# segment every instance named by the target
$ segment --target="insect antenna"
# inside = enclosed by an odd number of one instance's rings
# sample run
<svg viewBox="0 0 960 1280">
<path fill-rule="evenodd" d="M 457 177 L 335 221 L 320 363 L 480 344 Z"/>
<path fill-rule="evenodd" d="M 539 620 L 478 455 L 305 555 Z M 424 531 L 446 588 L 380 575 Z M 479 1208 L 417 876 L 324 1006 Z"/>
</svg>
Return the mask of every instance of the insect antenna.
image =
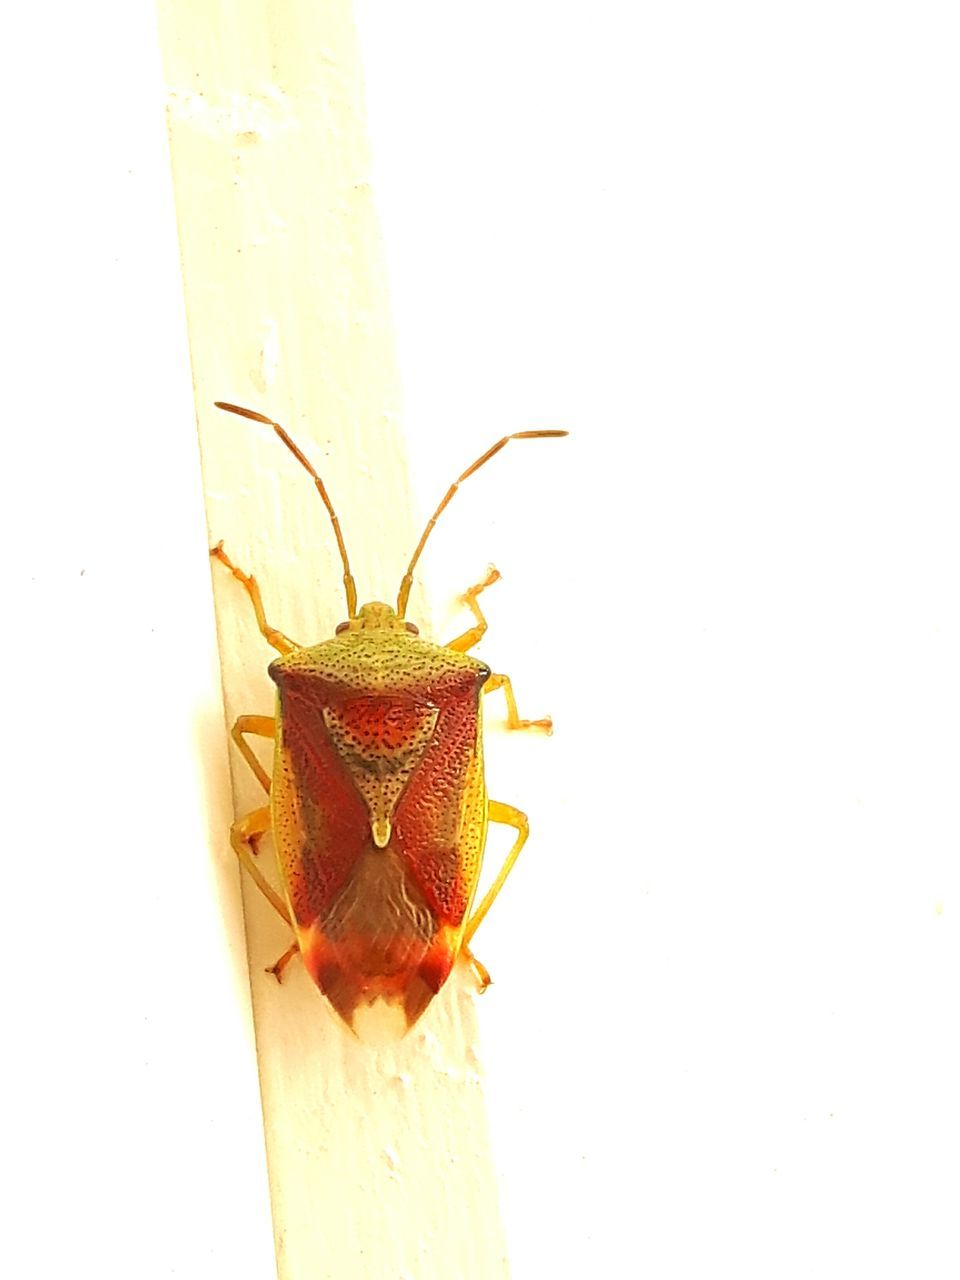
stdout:
<svg viewBox="0 0 960 1280">
<path fill-rule="evenodd" d="M 312 477 L 318 492 L 330 516 L 344 570 L 343 578 L 349 619 L 357 617 L 357 595 L 354 579 L 351 573 L 346 549 L 339 522 L 322 480 L 312 465 L 297 445 L 281 425 L 269 418 L 255 411 L 226 402 L 215 402 L 216 408 L 271 426 L 285 445 Z"/>
<path fill-rule="evenodd" d="M 430 534 L 435 526 L 438 519 L 452 499 L 462 483 L 492 458 L 512 440 L 565 437 L 569 433 L 564 430 L 534 430 L 514 433 L 506 436 L 493 445 L 470 465 L 453 483 L 431 517 L 426 526 L 402 580 L 398 596 L 397 614 L 400 619 L 404 617 L 412 585 L 413 572 Z"/>
</svg>

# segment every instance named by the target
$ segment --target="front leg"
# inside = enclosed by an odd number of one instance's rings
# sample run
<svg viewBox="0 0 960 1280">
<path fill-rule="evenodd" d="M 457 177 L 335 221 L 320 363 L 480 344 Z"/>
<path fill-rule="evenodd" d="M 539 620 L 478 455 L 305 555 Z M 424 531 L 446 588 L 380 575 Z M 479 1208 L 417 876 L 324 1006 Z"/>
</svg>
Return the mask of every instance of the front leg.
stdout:
<svg viewBox="0 0 960 1280">
<path fill-rule="evenodd" d="M 460 652 L 467 652 L 479 642 L 489 627 L 476 598 L 487 588 L 500 579 L 501 575 L 494 566 L 490 566 L 488 573 L 484 580 L 468 589 L 461 598 L 474 615 L 475 625 L 450 642 L 444 647 Z M 533 720 L 520 718 L 510 678 L 502 674 L 491 674 L 481 691 L 486 695 L 502 688 L 507 706 L 507 727 L 511 729 L 531 729 L 551 735 L 553 728 L 552 719 L 548 717 Z"/>
<path fill-rule="evenodd" d="M 210 549 L 210 556 L 224 566 L 243 587 L 249 597 L 255 613 L 258 628 L 268 643 L 282 655 L 288 654 L 299 646 L 270 624 L 266 618 L 258 585 L 254 577 L 245 573 L 235 565 L 223 549 L 222 540 Z"/>
<path fill-rule="evenodd" d="M 477 602 L 478 595 L 501 578 L 501 574 L 491 565 L 484 580 L 468 589 L 461 598 L 474 615 L 476 624 L 450 642 L 444 647 L 460 652 L 466 652 L 475 646 L 486 632 L 488 624 Z"/>
</svg>

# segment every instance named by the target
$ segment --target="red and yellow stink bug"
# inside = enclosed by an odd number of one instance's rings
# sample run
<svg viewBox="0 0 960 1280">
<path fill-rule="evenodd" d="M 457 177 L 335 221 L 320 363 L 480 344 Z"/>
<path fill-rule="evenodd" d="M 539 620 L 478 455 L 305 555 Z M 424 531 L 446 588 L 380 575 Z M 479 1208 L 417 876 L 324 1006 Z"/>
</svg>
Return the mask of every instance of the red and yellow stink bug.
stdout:
<svg viewBox="0 0 960 1280">
<path fill-rule="evenodd" d="M 281 425 L 254 411 L 218 401 L 217 407 L 270 426 L 311 476 L 329 514 L 343 565 L 348 618 L 328 641 L 301 647 L 267 623 L 256 580 L 236 567 L 219 544 L 210 552 L 248 591 L 262 635 L 280 655 L 268 668 L 277 689 L 275 716 L 240 716 L 231 738 L 269 796 L 269 804 L 234 822 L 230 840 L 244 867 L 294 932 L 295 942 L 273 968 L 277 976 L 298 949 L 313 981 L 351 1029 L 358 1010 L 382 1000 L 400 1009 L 409 1029 L 438 991 L 462 954 L 485 987 L 490 977 L 469 949 L 473 935 L 499 892 L 529 834 L 526 815 L 487 796 L 483 768 L 481 695 L 503 689 L 510 728 L 551 731 L 551 721 L 520 719 L 510 681 L 469 654 L 487 628 L 476 598 L 500 576 L 494 569 L 463 596 L 476 624 L 444 646 L 426 642 L 405 615 L 414 569 L 433 527 L 461 484 L 513 439 L 560 437 L 566 431 L 527 431 L 504 437 L 475 461 L 450 487 L 425 528 L 400 585 L 396 609 L 378 601 L 357 607 L 357 594 L 337 516 L 318 474 Z M 489 821 L 513 827 L 517 838 L 480 905 L 474 903 Z M 259 837 L 272 830 L 285 897 L 281 898 L 262 874 L 253 856 Z M 243 735 L 249 734 L 275 740 L 273 772 L 269 777 Z"/>
</svg>

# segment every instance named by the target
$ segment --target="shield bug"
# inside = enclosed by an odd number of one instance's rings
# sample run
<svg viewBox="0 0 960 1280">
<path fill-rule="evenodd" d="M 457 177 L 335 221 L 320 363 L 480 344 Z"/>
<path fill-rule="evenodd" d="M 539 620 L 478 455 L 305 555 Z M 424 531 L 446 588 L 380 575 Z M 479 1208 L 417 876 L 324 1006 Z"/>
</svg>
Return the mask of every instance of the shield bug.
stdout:
<svg viewBox="0 0 960 1280">
<path fill-rule="evenodd" d="M 477 597 L 500 576 L 495 569 L 463 595 L 475 624 L 444 646 L 427 642 L 405 616 L 415 567 L 434 526 L 461 484 L 512 440 L 565 436 L 566 431 L 538 430 L 507 435 L 486 451 L 454 481 L 427 523 L 400 584 L 396 608 L 376 601 L 359 607 L 340 524 L 320 476 L 281 425 L 252 410 L 217 401 L 218 408 L 270 426 L 309 473 L 328 512 L 343 565 L 347 616 L 329 640 L 301 647 L 267 622 L 257 581 L 233 564 L 220 543 L 210 552 L 242 584 L 252 603 L 260 633 L 279 654 L 268 670 L 278 689 L 274 716 L 241 715 L 230 736 L 269 797 L 269 803 L 234 822 L 230 840 L 244 868 L 293 931 L 294 943 L 272 968 L 277 977 L 298 950 L 311 978 L 351 1029 L 359 1011 L 381 1000 L 401 1011 L 404 1031 L 416 1021 L 463 955 L 484 988 L 490 977 L 470 949 L 472 939 L 512 868 L 529 832 L 527 818 L 518 809 L 487 797 L 483 765 L 481 696 L 503 690 L 510 728 L 552 731 L 550 719 L 520 719 L 510 680 L 469 654 L 487 629 Z M 489 822 L 513 827 L 515 840 L 484 899 L 474 904 Z M 257 841 L 272 831 L 284 896 L 275 891 L 256 863 Z M 262 766 L 244 735 L 262 736 L 275 742 L 272 777 Z"/>
</svg>

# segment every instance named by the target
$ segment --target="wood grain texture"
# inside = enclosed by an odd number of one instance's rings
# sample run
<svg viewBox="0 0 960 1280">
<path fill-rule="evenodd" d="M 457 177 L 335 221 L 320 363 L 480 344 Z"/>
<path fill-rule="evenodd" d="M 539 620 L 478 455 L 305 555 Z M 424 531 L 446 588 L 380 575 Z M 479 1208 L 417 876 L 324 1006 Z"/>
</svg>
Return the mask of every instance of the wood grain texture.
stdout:
<svg viewBox="0 0 960 1280">
<path fill-rule="evenodd" d="M 327 517 L 310 482 L 267 428 L 217 412 L 215 398 L 242 403 L 282 421 L 321 472 L 341 520 L 361 599 L 392 599 L 417 531 L 406 478 L 393 338 L 369 175 L 359 62 L 349 5 L 242 3 L 226 8 L 209 0 L 164 0 L 159 10 L 170 97 L 170 133 L 209 527 L 237 563 L 260 580 L 269 621 L 300 643 L 325 638 L 344 615 L 341 571 Z M 244 893 L 278 1268 L 284 1280 L 327 1277 L 489 1280 L 507 1273 L 477 1055 L 472 979 L 459 969 L 406 1041 L 375 1050 L 349 1039 L 295 961 L 281 988 L 264 971 L 290 941 L 286 929 L 249 883 Z M 227 723 L 241 713 L 270 714 L 274 694 L 265 671 L 271 653 L 257 632 L 246 596 L 217 565 L 214 577 Z M 256 782 L 234 753 L 235 798 L 241 814 L 262 802 Z M 415 590 L 410 616 L 427 621 Z M 262 861 L 272 871 L 272 847 L 266 841 Z"/>
</svg>

